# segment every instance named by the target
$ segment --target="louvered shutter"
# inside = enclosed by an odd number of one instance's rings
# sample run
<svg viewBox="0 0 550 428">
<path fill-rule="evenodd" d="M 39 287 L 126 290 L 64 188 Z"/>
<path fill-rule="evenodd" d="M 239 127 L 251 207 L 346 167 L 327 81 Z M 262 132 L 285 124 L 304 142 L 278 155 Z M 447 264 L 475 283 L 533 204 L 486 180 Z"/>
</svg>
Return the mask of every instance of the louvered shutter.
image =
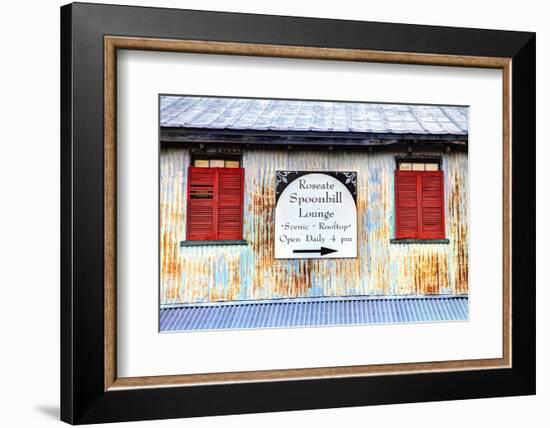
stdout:
<svg viewBox="0 0 550 428">
<path fill-rule="evenodd" d="M 187 199 L 188 203 L 187 214 L 187 240 L 242 240 L 242 234 L 244 168 L 215 168 L 189 167 L 188 176 L 188 186 Z"/>
<path fill-rule="evenodd" d="M 443 171 L 431 171 L 429 172 L 423 172 L 419 174 L 420 179 L 421 217 L 421 237 L 425 239 L 439 239 L 445 237 L 444 206 Z"/>
<path fill-rule="evenodd" d="M 218 168 L 218 200 L 217 219 L 218 221 L 217 234 L 217 240 L 242 240 L 242 234 L 243 193 L 244 173 L 244 168 Z"/>
<path fill-rule="evenodd" d="M 418 195 L 419 193 L 418 189 L 419 185 L 418 172 L 396 170 L 395 173 L 396 227 L 396 238 L 420 238 L 419 217 L 420 219 L 420 207 Z"/>
<path fill-rule="evenodd" d="M 216 200 L 217 174 L 215 168 L 205 168 L 189 167 L 188 176 L 187 209 L 187 240 L 211 240 L 216 239 Z"/>
</svg>

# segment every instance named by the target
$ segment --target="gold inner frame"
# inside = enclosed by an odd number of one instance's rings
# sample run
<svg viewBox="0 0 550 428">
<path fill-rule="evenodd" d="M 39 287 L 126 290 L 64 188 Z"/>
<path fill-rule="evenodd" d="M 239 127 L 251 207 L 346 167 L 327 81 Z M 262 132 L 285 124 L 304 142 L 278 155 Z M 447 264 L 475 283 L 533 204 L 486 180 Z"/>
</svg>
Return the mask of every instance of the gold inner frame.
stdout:
<svg viewBox="0 0 550 428">
<path fill-rule="evenodd" d="M 240 43 L 105 36 L 104 41 L 104 390 L 150 387 L 187 386 L 210 384 L 292 380 L 322 378 L 357 377 L 373 375 L 507 368 L 511 367 L 511 194 L 512 175 L 511 162 L 511 58 L 426 54 L 329 48 Z M 117 49 L 252 56 L 351 61 L 502 69 L 503 87 L 503 280 L 503 318 L 502 327 L 503 341 L 502 358 L 412 363 L 404 363 L 253 371 L 117 378 L 116 335 L 116 184 L 116 113 Z"/>
</svg>

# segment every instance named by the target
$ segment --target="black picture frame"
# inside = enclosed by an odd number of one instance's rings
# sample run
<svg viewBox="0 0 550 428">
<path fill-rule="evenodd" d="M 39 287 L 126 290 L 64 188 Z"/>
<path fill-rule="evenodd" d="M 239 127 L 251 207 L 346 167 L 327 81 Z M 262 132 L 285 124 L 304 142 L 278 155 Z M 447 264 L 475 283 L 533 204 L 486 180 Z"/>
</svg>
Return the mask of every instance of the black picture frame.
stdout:
<svg viewBox="0 0 550 428">
<path fill-rule="evenodd" d="M 340 407 L 535 394 L 535 37 L 535 33 L 245 14 L 76 3 L 61 7 L 61 420 L 76 424 Z M 512 306 L 512 368 L 354 377 L 134 389 L 104 390 L 104 245 L 104 162 L 103 139 L 104 35 L 236 42 L 435 54 L 504 57 L 512 59 Z"/>
</svg>

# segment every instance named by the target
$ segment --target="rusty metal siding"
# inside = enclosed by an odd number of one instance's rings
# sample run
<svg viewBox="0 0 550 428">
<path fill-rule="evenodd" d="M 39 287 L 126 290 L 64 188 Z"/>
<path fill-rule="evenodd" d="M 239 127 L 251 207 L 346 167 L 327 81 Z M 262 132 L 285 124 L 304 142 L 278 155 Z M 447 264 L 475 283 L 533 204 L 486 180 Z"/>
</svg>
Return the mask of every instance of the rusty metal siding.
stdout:
<svg viewBox="0 0 550 428">
<path fill-rule="evenodd" d="M 327 152 L 306 150 L 254 149 L 244 153 L 245 183 L 243 238 L 249 243 L 245 246 L 228 245 L 180 247 L 179 242 L 185 239 L 186 185 L 189 156 L 185 148 L 162 148 L 161 153 L 160 213 L 161 304 L 326 296 L 460 294 L 468 294 L 468 154 L 461 152 L 443 154 L 442 168 L 445 175 L 446 235 L 450 244 L 389 244 L 394 236 L 394 153 L 344 152 Z M 274 252 L 275 173 L 276 169 L 345 170 L 358 172 L 357 194 L 359 258 L 355 259 L 275 260 Z"/>
</svg>

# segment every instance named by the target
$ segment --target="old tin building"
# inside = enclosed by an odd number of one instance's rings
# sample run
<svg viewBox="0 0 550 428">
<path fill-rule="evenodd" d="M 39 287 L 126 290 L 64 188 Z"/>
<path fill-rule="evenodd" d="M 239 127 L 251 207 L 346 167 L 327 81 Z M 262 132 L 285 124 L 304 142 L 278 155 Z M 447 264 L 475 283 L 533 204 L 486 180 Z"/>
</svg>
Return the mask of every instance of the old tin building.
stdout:
<svg viewBox="0 0 550 428">
<path fill-rule="evenodd" d="M 463 107 L 419 106 L 381 104 L 162 96 L 160 102 L 160 279 L 161 329 L 175 329 L 168 326 L 177 310 L 187 307 L 202 308 L 214 303 L 300 302 L 311 312 L 308 302 L 368 301 L 373 308 L 356 312 L 355 316 L 374 317 L 371 322 L 467 318 L 468 270 L 468 109 Z M 327 171 L 356 171 L 357 258 L 277 259 L 274 255 L 274 229 L 276 170 Z M 219 200 L 229 208 L 217 212 L 213 221 L 202 208 L 204 200 Z M 209 187 L 199 180 L 209 171 L 216 175 L 216 187 Z M 239 186 L 241 197 L 230 195 Z M 332 323 L 309 321 L 297 325 Z M 199 208 L 190 211 L 189 203 L 196 203 Z M 263 326 L 279 325 L 272 320 Z M 240 217 L 231 217 L 240 210 Z M 346 311 L 344 305 L 336 311 Z"/>
</svg>

